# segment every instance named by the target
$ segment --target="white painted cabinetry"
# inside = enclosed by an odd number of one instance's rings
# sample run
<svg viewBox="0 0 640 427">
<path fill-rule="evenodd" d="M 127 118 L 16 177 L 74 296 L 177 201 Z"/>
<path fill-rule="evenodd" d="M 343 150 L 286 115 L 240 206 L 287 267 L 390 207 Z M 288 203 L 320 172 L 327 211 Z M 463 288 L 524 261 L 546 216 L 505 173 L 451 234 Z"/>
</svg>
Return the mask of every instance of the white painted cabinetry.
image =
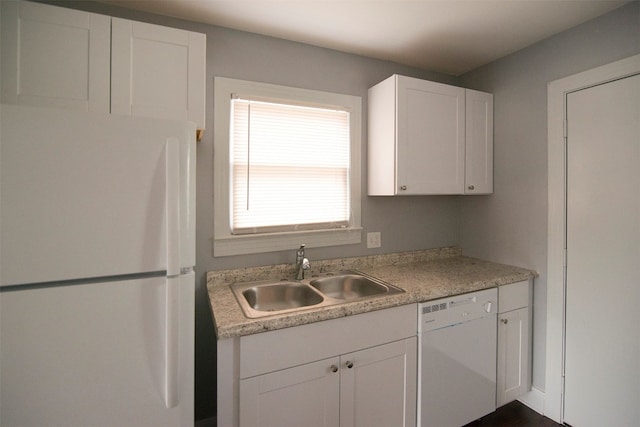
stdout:
<svg viewBox="0 0 640 427">
<path fill-rule="evenodd" d="M 465 177 L 464 194 L 493 194 L 493 95 L 489 93 L 465 89 Z"/>
<path fill-rule="evenodd" d="M 483 194 L 490 194 L 493 190 L 493 96 L 490 94 L 404 76 L 394 75 L 369 89 L 368 195 Z"/>
<path fill-rule="evenodd" d="M 106 113 L 110 112 L 110 17 L 38 3 L 6 0 L 1 3 L 2 75 L 2 103 L 64 108 Z"/>
<path fill-rule="evenodd" d="M 525 394 L 531 387 L 531 309 L 530 305 L 532 289 L 532 284 L 529 280 L 498 287 L 498 341 L 497 364 L 497 407 L 501 406 L 514 400 Z"/>
<path fill-rule="evenodd" d="M 191 121 L 196 123 L 197 128 L 203 129 L 205 120 L 205 49 L 206 39 L 204 34 L 123 19 L 112 18 L 112 32 L 111 113 L 119 114 Z"/>
<path fill-rule="evenodd" d="M 332 358 L 240 380 L 240 427 L 257 426 L 372 426 L 376 425 L 393 426 L 404 426 L 406 416 L 407 372 L 416 373 L 408 364 L 416 350 L 416 338 L 409 338 Z"/>
<path fill-rule="evenodd" d="M 415 421 L 415 405 L 407 399 L 414 400 L 417 374 L 416 360 L 417 348 L 417 337 L 412 337 L 341 356 L 340 419 L 340 426 L 352 427 L 381 425 L 382 426 L 412 426 Z"/>
<path fill-rule="evenodd" d="M 218 341 L 218 421 L 221 425 L 246 427 L 259 426 L 369 426 L 373 425 L 404 426 L 416 426 L 417 341 L 415 304 L 248 336 Z"/>
<path fill-rule="evenodd" d="M 194 121 L 198 129 L 205 129 L 205 99 L 206 35 L 194 32 L 127 20 L 39 3 L 9 0 L 2 2 L 2 102 L 158 118 Z"/>
<path fill-rule="evenodd" d="M 307 426 L 312 427 L 339 426 L 340 408 L 340 357 L 334 357 L 257 376 L 240 381 L 240 426 Z"/>
</svg>

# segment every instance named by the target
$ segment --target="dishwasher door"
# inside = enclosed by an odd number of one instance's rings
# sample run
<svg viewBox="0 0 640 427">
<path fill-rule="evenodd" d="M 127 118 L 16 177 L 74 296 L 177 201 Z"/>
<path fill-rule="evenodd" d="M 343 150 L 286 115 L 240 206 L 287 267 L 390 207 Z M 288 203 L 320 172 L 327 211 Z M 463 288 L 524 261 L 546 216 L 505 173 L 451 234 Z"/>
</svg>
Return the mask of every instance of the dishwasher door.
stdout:
<svg viewBox="0 0 640 427">
<path fill-rule="evenodd" d="M 497 294 L 493 288 L 491 292 L 485 291 L 422 304 L 419 314 L 420 318 L 420 388 L 420 427 L 460 427 L 496 410 L 496 400 Z M 434 307 L 437 303 L 439 312 L 425 314 L 425 306 Z"/>
</svg>

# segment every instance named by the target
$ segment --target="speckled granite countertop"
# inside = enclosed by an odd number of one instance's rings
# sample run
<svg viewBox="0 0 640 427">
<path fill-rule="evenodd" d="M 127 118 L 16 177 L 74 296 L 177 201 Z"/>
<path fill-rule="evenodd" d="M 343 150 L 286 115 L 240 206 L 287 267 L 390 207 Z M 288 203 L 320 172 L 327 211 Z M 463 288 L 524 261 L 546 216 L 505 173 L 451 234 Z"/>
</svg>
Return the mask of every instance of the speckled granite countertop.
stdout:
<svg viewBox="0 0 640 427">
<path fill-rule="evenodd" d="M 512 283 L 536 277 L 538 273 L 534 271 L 462 256 L 458 247 L 333 260 L 312 261 L 311 274 L 350 269 L 358 270 L 404 289 L 406 293 L 369 299 L 316 309 L 310 308 L 293 313 L 253 319 L 245 317 L 229 286 L 234 283 L 273 279 L 290 279 L 295 276 L 293 264 L 286 264 L 209 272 L 207 276 L 207 286 L 217 334 L 220 339 L 252 334 L 294 326 L 408 304 L 420 302 Z"/>
</svg>

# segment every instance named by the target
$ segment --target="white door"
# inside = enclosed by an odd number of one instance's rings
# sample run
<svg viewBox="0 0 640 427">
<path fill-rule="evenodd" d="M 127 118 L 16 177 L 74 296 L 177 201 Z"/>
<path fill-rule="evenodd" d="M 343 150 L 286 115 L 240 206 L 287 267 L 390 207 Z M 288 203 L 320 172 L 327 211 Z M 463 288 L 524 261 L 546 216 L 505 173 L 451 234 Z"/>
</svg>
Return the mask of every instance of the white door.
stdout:
<svg viewBox="0 0 640 427">
<path fill-rule="evenodd" d="M 568 94 L 567 100 L 568 141 L 567 154 L 567 283 L 564 421 L 571 425 L 582 427 L 609 425 L 623 427 L 637 426 L 640 417 L 640 291 L 640 74 Z"/>
<path fill-rule="evenodd" d="M 192 121 L 199 128 L 204 128 L 205 74 L 205 50 L 206 38 L 204 34 L 117 18 L 112 18 L 112 42 L 111 113 L 118 114 Z"/>
</svg>

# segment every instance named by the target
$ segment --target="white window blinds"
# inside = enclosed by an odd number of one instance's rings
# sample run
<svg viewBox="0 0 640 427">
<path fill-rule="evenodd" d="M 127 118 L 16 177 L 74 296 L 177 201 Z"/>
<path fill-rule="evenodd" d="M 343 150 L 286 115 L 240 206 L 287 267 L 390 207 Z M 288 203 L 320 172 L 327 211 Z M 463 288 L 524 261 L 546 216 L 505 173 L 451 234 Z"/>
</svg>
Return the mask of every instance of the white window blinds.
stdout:
<svg viewBox="0 0 640 427">
<path fill-rule="evenodd" d="M 321 108 L 251 99 L 234 96 L 231 107 L 231 215 L 231 229 L 233 234 L 259 233 L 348 227 L 350 216 L 350 190 L 349 186 L 350 150 L 350 115 L 348 111 L 330 108 Z"/>
</svg>

